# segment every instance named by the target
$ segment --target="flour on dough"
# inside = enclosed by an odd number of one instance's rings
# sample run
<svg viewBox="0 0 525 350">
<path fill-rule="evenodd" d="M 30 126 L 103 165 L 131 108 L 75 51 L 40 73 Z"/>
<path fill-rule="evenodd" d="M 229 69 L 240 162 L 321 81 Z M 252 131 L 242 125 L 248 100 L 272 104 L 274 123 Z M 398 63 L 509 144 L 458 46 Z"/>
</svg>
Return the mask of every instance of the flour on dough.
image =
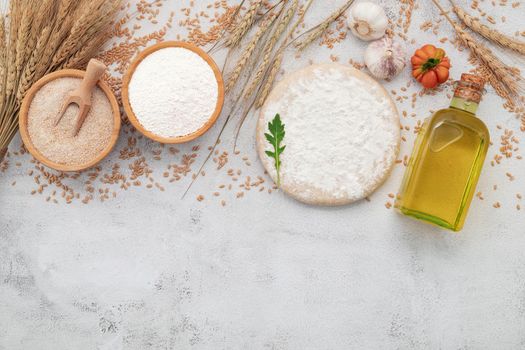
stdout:
<svg viewBox="0 0 525 350">
<path fill-rule="evenodd" d="M 381 85 L 367 75 L 353 68 L 337 64 L 313 65 L 290 75 L 278 84 L 269 97 L 260 114 L 257 133 L 258 150 L 263 163 L 273 179 L 277 178 L 273 161 L 263 153 L 272 149 L 263 136 L 269 122 L 279 113 L 286 129 L 284 142 L 286 149 L 282 155 L 281 186 L 283 190 L 302 202 L 321 205 L 345 205 L 364 198 L 373 192 L 389 175 L 397 157 L 400 143 L 400 125 L 399 116 L 393 101 Z"/>
</svg>

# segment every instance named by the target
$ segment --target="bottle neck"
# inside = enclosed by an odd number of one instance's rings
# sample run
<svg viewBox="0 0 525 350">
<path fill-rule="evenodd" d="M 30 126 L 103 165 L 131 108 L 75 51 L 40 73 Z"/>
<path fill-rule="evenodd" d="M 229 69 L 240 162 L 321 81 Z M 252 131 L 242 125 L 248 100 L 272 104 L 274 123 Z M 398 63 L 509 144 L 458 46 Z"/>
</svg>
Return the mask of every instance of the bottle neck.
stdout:
<svg viewBox="0 0 525 350">
<path fill-rule="evenodd" d="M 478 107 L 478 103 L 466 100 L 467 99 L 455 96 L 452 100 L 450 106 L 452 108 L 461 110 L 475 115 L 477 111 Z"/>
</svg>

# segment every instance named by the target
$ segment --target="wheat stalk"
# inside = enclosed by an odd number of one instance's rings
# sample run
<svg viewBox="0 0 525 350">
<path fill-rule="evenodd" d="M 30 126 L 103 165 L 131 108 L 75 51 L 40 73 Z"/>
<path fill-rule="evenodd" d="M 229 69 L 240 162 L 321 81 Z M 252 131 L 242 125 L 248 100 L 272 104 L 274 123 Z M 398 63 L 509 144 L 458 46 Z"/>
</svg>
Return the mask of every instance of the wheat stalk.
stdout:
<svg viewBox="0 0 525 350">
<path fill-rule="evenodd" d="M 0 22 L 0 97 L 5 95 L 6 87 L 6 69 L 7 71 L 6 63 L 7 59 L 6 52 L 7 42 L 6 24 L 5 17 L 1 15 Z M 0 109 L 1 111 L 4 103 L 4 99 L 0 98 Z"/>
<path fill-rule="evenodd" d="M 279 72 L 282 62 L 284 56 L 284 52 L 281 52 L 276 58 L 273 63 L 265 83 L 263 86 L 260 94 L 255 105 L 256 108 L 260 108 L 264 103 L 270 92 L 278 72 Z"/>
<path fill-rule="evenodd" d="M 313 1 L 314 0 L 309 0 L 306 4 L 301 14 L 288 33 L 283 43 L 281 44 L 274 57 L 268 74 L 261 79 L 263 84 L 259 88 L 258 93 L 253 101 L 245 110 L 238 125 L 234 142 L 234 149 L 236 149 L 238 137 L 239 137 L 241 129 L 249 113 L 253 106 L 257 109 L 262 107 L 268 97 L 273 86 L 278 73 L 280 71 L 285 51 L 289 44 L 288 42 L 293 36 L 293 34 L 304 18 Z M 246 96 L 248 99 L 250 96 Z"/>
<path fill-rule="evenodd" d="M 230 29 L 228 25 L 227 27 L 222 28 L 217 39 L 213 45 L 207 51 L 208 54 L 211 54 L 217 46 L 221 43 L 223 38 L 225 34 L 232 30 Z M 232 24 L 235 25 L 235 20 L 243 7 L 244 4 L 246 0 L 241 0 L 241 2 L 237 5 L 230 18 L 232 19 Z"/>
<path fill-rule="evenodd" d="M 278 16 L 276 13 L 272 13 L 261 25 L 254 36 L 253 36 L 241 55 L 235 66 L 235 68 L 229 77 L 228 82 L 224 91 L 228 92 L 234 87 L 246 65 L 250 59 L 256 47 L 260 40 L 267 31 L 275 21 Z"/>
<path fill-rule="evenodd" d="M 33 54 L 38 41 L 42 33 L 42 28 L 44 28 L 43 21 L 47 18 L 52 15 L 54 10 L 56 7 L 56 0 L 44 0 L 36 2 L 40 4 L 35 8 L 34 13 L 38 13 L 41 14 L 37 16 L 33 16 L 31 26 L 30 41 L 29 45 L 26 45 L 24 53 L 22 50 L 24 57 L 27 57 L 26 64 L 29 64 L 29 59 Z"/>
<path fill-rule="evenodd" d="M 226 43 L 226 47 L 236 47 L 255 22 L 258 10 L 260 9 L 263 4 L 263 0 L 254 0 L 251 4 L 245 15 L 241 20 L 237 27 L 228 39 Z"/>
<path fill-rule="evenodd" d="M 344 5 L 333 13 L 327 18 L 322 22 L 305 33 L 308 33 L 307 37 L 302 41 L 297 43 L 296 46 L 299 51 L 303 51 L 307 47 L 313 42 L 322 36 L 322 35 L 334 21 L 336 21 L 340 16 L 344 14 L 354 1 L 355 0 L 348 0 Z"/>
<path fill-rule="evenodd" d="M 44 75 L 50 67 L 50 63 L 54 57 L 58 48 L 67 38 L 68 33 L 71 29 L 73 22 L 73 20 L 76 16 L 76 10 L 73 6 L 73 1 L 69 0 L 60 0 L 56 2 L 55 13 L 52 15 L 56 18 L 49 23 L 51 27 L 51 35 L 42 56 L 42 62 L 37 69 L 36 76 Z"/>
<path fill-rule="evenodd" d="M 473 17 L 461 8 L 462 7 L 457 6 L 451 1 L 453 5 L 453 9 L 456 14 L 462 21 L 465 25 L 475 32 L 479 34 L 485 38 L 497 44 L 502 47 L 510 49 L 523 55 L 525 55 L 525 42 L 520 41 L 513 38 L 487 26 L 481 23 L 478 18 Z"/>
<path fill-rule="evenodd" d="M 31 54 L 27 64 L 22 74 L 17 95 L 17 100 L 22 101 L 23 97 L 34 81 L 34 79 L 39 61 L 41 58 L 49 37 L 50 33 L 50 27 L 45 27 L 40 36 L 37 40 L 36 46 Z"/>
<path fill-rule="evenodd" d="M 34 36 L 31 35 L 31 29 L 33 13 L 32 14 L 33 9 L 36 4 L 34 0 L 28 0 L 21 19 L 20 26 L 17 36 L 18 36 L 16 50 L 16 54 L 15 65 L 18 72 L 20 69 L 24 64 L 24 60 L 28 57 L 25 56 L 27 46 L 28 47 L 33 47 L 32 43 Z"/>
<path fill-rule="evenodd" d="M 305 5 L 301 14 L 288 33 L 285 40 L 278 49 L 272 62 L 272 67 L 268 76 L 262 79 L 264 84 L 259 92 L 259 94 L 256 98 L 257 102 L 255 105 L 256 108 L 260 108 L 264 103 L 267 97 L 276 77 L 277 72 L 279 71 L 282 64 L 284 53 L 287 47 L 300 37 L 304 35 L 310 31 L 303 32 L 299 37 L 289 42 L 298 26 L 302 23 L 307 12 L 314 0 L 309 0 Z M 339 17 L 332 15 L 328 18 L 333 18 L 332 21 L 337 19 Z M 329 26 L 333 22 L 325 21 L 323 23 L 327 22 Z M 309 43 L 305 44 L 307 46 L 313 42 L 313 39 Z M 337 12 L 342 14 L 342 13 L 340 8 Z M 242 128 L 243 119 L 240 125 Z"/>
<path fill-rule="evenodd" d="M 269 61 L 272 62 L 270 72 L 266 78 L 263 76 L 264 85 L 258 88 L 266 91 L 267 96 L 280 69 L 284 54 L 285 49 L 288 47 L 287 43 L 288 39 L 292 37 L 294 32 L 303 20 L 307 11 L 313 2 L 313 0 L 308 0 L 300 17 L 289 32 L 284 43 L 278 49 L 274 59 Z M 197 174 L 191 182 L 182 196 L 183 198 L 189 191 L 200 175 L 207 163 L 211 158 L 215 149 L 219 143 L 220 139 L 236 109 L 240 98 L 235 101 L 235 102 L 226 118 L 210 151 L 199 169 L 196 173 Z M 237 135 L 235 138 L 235 145 L 242 123 L 253 106 L 260 97 L 255 95 L 255 99 L 250 102 L 244 109 L 244 114 L 237 130 Z M 279 4 L 283 1 L 281 0 L 278 4 Z"/>
<path fill-rule="evenodd" d="M 518 70 L 507 65 L 494 55 L 491 50 L 479 42 L 456 23 L 450 17 L 437 0 L 432 0 L 441 13 L 452 26 L 454 29 L 458 37 L 470 50 L 479 63 L 483 64 L 488 72 L 493 76 L 489 81 L 497 81 L 501 82 L 500 90 L 503 88 L 507 91 L 503 96 L 509 99 L 519 103 L 519 96 L 523 91 L 523 80 Z"/>
<path fill-rule="evenodd" d="M 100 35 L 85 45 L 79 50 L 67 59 L 60 67 L 85 67 L 88 63 L 91 58 L 97 55 L 100 49 L 109 38 L 109 35 Z"/>
<path fill-rule="evenodd" d="M 115 9 L 111 9 L 111 3 L 105 5 L 105 0 L 92 0 L 82 4 L 83 8 L 79 9 L 80 17 L 73 23 L 70 34 L 62 44 L 61 44 L 52 60 L 51 67 L 54 68 L 59 66 L 61 62 L 65 62 L 72 52 L 75 52 L 82 48 L 83 43 L 75 39 L 86 35 L 90 36 L 99 31 L 99 27 L 103 27 L 105 24 L 105 20 L 101 19 L 95 20 L 94 15 L 100 12 L 101 9 L 106 9 L 111 12 Z M 90 22 L 93 25 L 89 26 Z"/>
<path fill-rule="evenodd" d="M 243 125 L 248 116 L 249 112 L 253 107 L 259 108 L 265 101 L 274 82 L 282 64 L 285 49 L 288 47 L 288 43 L 298 27 L 303 21 L 306 14 L 313 2 L 313 0 L 308 0 L 303 7 L 299 16 L 286 35 L 284 40 L 278 49 L 273 58 L 265 55 L 262 65 L 263 67 L 258 70 L 255 78 L 244 97 L 245 101 L 249 100 L 257 89 L 257 93 L 253 101 L 245 109 L 238 124 L 235 136 L 234 149 L 236 149 L 238 138 Z M 267 75 L 268 65 L 270 65 L 270 71 Z"/>
<path fill-rule="evenodd" d="M 15 87 L 16 73 L 16 58 L 17 54 L 16 52 L 18 35 L 21 19 L 23 17 L 22 0 L 14 0 L 9 2 L 9 28 L 6 49 L 6 69 L 7 67 L 6 76 L 6 82 L 5 95 L 9 96 Z"/>
<path fill-rule="evenodd" d="M 60 68 L 79 68 L 100 49 L 114 19 L 123 0 L 92 0 L 88 1 L 66 0 L 10 0 L 8 13 L 0 13 L 0 162 L 5 155 L 7 147 L 18 129 L 18 114 L 23 98 L 30 87 L 45 74 Z"/>
<path fill-rule="evenodd" d="M 248 98 L 252 95 L 263 79 L 265 73 L 269 65 L 272 54 L 275 46 L 288 26 L 296 11 L 298 6 L 298 0 L 294 0 L 292 4 L 285 13 L 284 17 L 280 20 L 277 26 L 275 31 L 264 49 L 264 52 L 262 62 L 258 68 L 254 77 L 244 97 Z"/>
<path fill-rule="evenodd" d="M 2 159 L 3 160 L 7 152 L 7 147 L 0 149 L 0 163 Z"/>
<path fill-rule="evenodd" d="M 506 65 L 488 49 L 475 40 L 471 35 L 463 31 L 457 33 L 460 39 L 471 51 L 478 60 L 479 61 L 487 66 L 494 74 L 497 78 L 507 86 L 512 93 L 518 94 L 522 89 L 520 85 L 521 78 L 516 75 L 516 70 Z M 459 32 L 462 28 L 455 24 L 455 30 Z"/>
</svg>

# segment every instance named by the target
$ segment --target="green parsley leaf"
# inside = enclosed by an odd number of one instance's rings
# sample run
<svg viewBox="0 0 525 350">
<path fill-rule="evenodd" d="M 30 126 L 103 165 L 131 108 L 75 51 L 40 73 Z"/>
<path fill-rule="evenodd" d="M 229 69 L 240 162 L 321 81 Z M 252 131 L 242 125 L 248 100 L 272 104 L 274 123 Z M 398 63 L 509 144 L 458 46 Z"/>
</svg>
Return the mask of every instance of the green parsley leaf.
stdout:
<svg viewBox="0 0 525 350">
<path fill-rule="evenodd" d="M 280 187 L 280 172 L 281 164 L 280 156 L 285 150 L 286 146 L 281 144 L 285 136 L 285 126 L 282 122 L 279 114 L 277 114 L 272 121 L 268 123 L 268 127 L 269 133 L 265 133 L 265 136 L 268 142 L 272 145 L 274 151 L 267 151 L 265 152 L 267 156 L 274 159 L 274 162 L 277 173 L 277 186 Z"/>
</svg>

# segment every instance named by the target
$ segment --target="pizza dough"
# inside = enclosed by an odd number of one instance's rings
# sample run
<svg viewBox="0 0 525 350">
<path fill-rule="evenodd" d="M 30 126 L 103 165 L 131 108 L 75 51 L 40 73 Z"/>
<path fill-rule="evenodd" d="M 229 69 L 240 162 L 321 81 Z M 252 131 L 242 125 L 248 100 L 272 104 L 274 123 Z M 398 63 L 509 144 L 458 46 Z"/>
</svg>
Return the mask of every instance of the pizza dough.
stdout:
<svg viewBox="0 0 525 350">
<path fill-rule="evenodd" d="M 287 76 L 275 87 L 261 110 L 257 127 L 257 144 L 258 152 L 264 166 L 272 178 L 276 181 L 276 172 L 273 159 L 264 154 L 266 150 L 274 151 L 263 134 L 268 131 L 268 123 L 279 113 L 284 124 L 286 134 L 283 141 L 286 148 L 281 157 L 281 189 L 298 200 L 307 204 L 332 206 L 349 204 L 368 196 L 382 184 L 390 174 L 398 155 L 400 143 L 400 122 L 398 113 L 394 103 L 384 88 L 370 77 L 354 68 L 337 64 L 311 65 Z"/>
</svg>

